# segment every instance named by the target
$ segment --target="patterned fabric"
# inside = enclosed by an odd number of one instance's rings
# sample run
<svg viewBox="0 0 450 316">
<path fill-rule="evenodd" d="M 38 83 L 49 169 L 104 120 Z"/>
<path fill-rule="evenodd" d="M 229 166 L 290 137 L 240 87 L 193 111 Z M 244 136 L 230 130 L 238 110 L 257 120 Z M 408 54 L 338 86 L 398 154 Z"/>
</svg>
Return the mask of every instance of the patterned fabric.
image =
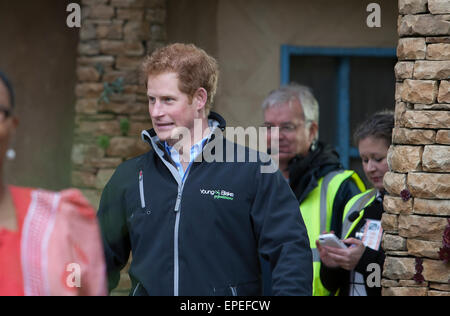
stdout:
<svg viewBox="0 0 450 316">
<path fill-rule="evenodd" d="M 0 282 L 0 292 L 9 295 L 44 296 L 106 295 L 106 275 L 100 233 L 94 211 L 79 191 L 75 190 L 69 190 L 57 193 L 40 190 L 25 189 L 12 187 L 11 191 L 19 225 L 19 231 L 15 236 L 21 243 L 11 242 L 8 247 L 21 254 L 10 263 L 21 268 L 21 276 L 16 273 L 6 278 L 16 280 L 14 287 L 5 288 Z M 9 232 L 9 237 L 15 233 Z M 21 291 L 17 288 L 20 283 Z M 4 270 L 1 264 L 0 269 Z"/>
<path fill-rule="evenodd" d="M 32 192 L 32 201 L 25 220 L 22 234 L 21 251 L 21 257 L 24 279 L 24 287 L 26 295 L 41 296 L 50 294 L 48 275 L 42 271 L 48 271 L 48 259 L 47 255 L 48 251 L 49 237 L 53 230 L 58 205 L 60 198 L 60 194 L 54 194 L 49 192 L 37 191 Z"/>
</svg>

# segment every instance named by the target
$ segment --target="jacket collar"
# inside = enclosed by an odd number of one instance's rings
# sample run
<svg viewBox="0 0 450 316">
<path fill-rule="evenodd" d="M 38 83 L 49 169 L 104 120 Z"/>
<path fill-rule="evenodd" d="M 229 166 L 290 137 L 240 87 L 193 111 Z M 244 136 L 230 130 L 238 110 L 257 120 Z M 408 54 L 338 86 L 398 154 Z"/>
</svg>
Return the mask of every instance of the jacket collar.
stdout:
<svg viewBox="0 0 450 316">
<path fill-rule="evenodd" d="M 150 144 L 153 149 L 161 156 L 164 156 L 164 146 L 159 139 L 154 129 L 151 129 L 142 131 L 141 136 L 142 140 Z M 211 126 L 216 127 L 224 131 L 226 127 L 226 121 L 222 116 L 215 112 L 211 111 L 208 117 L 210 127 Z"/>
</svg>

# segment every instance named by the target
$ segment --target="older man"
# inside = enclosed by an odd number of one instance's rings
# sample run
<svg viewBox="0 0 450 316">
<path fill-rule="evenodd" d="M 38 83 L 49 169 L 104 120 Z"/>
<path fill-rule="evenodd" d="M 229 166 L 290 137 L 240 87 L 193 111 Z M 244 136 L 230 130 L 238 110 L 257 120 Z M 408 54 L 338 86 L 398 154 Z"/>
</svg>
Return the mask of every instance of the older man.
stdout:
<svg viewBox="0 0 450 316">
<path fill-rule="evenodd" d="M 313 287 L 314 295 L 328 295 L 320 280 L 320 258 L 315 247 L 315 242 L 322 232 L 334 231 L 338 236 L 340 235 L 343 212 L 346 204 L 351 198 L 365 189 L 363 183 L 355 172 L 343 170 L 337 153 L 329 146 L 318 141 L 319 121 L 319 106 L 317 101 L 309 88 L 305 86 L 294 84 L 290 84 L 270 93 L 263 103 L 264 117 L 264 125 L 269 128 L 279 128 L 279 150 L 271 154 L 278 154 L 279 160 L 279 167 L 292 189 L 300 203 L 300 209 L 307 227 L 314 258 L 314 283 Z M 272 144 L 271 133 L 268 133 L 268 144 Z"/>
<path fill-rule="evenodd" d="M 204 51 L 192 45 L 174 44 L 156 50 L 144 64 L 150 115 L 154 129 L 143 132 L 143 138 L 152 148 L 148 153 L 124 163 L 118 168 L 103 192 L 99 213 L 104 241 L 110 289 L 117 285 L 120 271 L 126 264 L 131 250 L 133 257 L 129 273 L 132 281 L 131 295 L 181 295 L 185 296 L 232 295 L 254 296 L 262 294 L 259 261 L 259 255 L 271 262 L 273 274 L 273 293 L 279 295 L 310 295 L 312 291 L 312 257 L 305 225 L 298 211 L 298 203 L 279 171 L 272 173 L 261 173 L 262 162 L 239 162 L 201 159 L 201 155 L 221 146 L 225 157 L 229 144 L 220 134 L 226 123 L 219 115 L 210 111 L 217 87 L 218 69 L 216 61 Z"/>
</svg>

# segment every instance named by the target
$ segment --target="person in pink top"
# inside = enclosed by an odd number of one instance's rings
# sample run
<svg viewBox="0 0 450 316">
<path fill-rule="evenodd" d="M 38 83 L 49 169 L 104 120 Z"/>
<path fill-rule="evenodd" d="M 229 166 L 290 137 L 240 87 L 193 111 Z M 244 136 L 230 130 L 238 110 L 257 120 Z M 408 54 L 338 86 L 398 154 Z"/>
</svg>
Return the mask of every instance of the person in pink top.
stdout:
<svg viewBox="0 0 450 316">
<path fill-rule="evenodd" d="M 52 192 L 36 189 L 16 187 L 5 184 L 3 168 L 6 157 L 12 158 L 9 148 L 9 141 L 19 122 L 14 116 L 14 95 L 12 87 L 6 76 L 0 72 L 0 296 L 75 296 L 106 295 L 106 273 L 100 232 L 94 210 L 79 191 L 73 189 L 60 192 Z"/>
</svg>

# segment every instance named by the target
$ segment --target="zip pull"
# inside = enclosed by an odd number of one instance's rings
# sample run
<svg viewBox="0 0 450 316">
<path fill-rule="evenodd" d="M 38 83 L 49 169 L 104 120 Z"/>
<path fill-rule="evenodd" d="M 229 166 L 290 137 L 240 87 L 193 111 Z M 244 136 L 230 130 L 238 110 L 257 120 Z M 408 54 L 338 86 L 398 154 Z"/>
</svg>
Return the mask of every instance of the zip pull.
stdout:
<svg viewBox="0 0 450 316">
<path fill-rule="evenodd" d="M 139 188 L 140 192 L 141 206 L 144 210 L 146 208 L 144 192 L 143 172 L 142 170 L 141 170 L 139 174 Z"/>
<path fill-rule="evenodd" d="M 175 208 L 176 209 L 173 211 L 178 212 L 180 211 L 181 201 L 182 196 L 181 191 L 179 191 L 177 197 Z"/>
</svg>

